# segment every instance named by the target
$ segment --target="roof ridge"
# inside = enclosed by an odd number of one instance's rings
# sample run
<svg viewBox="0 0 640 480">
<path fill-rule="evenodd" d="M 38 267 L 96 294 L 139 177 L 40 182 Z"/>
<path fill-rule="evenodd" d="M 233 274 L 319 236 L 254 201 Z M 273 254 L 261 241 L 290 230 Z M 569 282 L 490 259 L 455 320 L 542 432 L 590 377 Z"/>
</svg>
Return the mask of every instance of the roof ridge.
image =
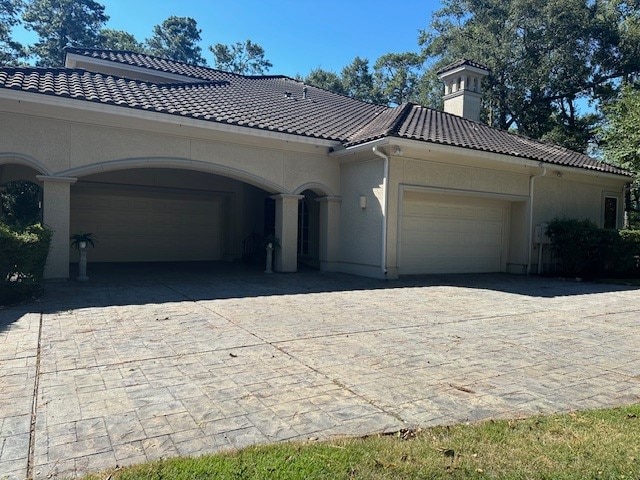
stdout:
<svg viewBox="0 0 640 480">
<path fill-rule="evenodd" d="M 80 68 L 52 67 L 20 66 L 0 66 L 0 73 L 5 72 L 22 72 L 26 73 L 34 72 L 42 74 L 50 73 L 53 74 L 65 74 L 67 77 L 74 73 L 81 74 L 86 74 L 103 78 L 112 78 L 116 80 L 122 80 L 128 82 L 132 82 L 138 85 L 154 86 L 160 88 L 186 88 L 202 86 L 225 86 L 231 83 L 226 80 L 204 80 L 196 82 L 184 82 L 162 83 L 147 80 L 143 80 L 99 72 L 92 71 Z"/>
<path fill-rule="evenodd" d="M 250 76 L 239 74 L 233 72 L 212 68 L 207 65 L 202 65 L 189 63 L 169 58 L 146 53 L 129 50 L 121 50 L 105 49 L 85 47 L 65 47 L 64 51 L 78 54 L 85 57 L 94 58 L 89 55 L 84 55 L 83 52 L 94 52 L 120 54 L 136 55 L 162 61 L 169 62 L 189 67 L 200 68 L 214 72 L 218 72 L 241 78 L 250 78 Z M 102 59 L 107 61 L 144 68 L 149 70 L 160 71 L 165 71 L 163 70 L 146 65 L 141 65 L 120 61 L 116 59 Z M 200 78 L 186 73 L 175 73 L 179 75 L 192 78 Z"/>
</svg>

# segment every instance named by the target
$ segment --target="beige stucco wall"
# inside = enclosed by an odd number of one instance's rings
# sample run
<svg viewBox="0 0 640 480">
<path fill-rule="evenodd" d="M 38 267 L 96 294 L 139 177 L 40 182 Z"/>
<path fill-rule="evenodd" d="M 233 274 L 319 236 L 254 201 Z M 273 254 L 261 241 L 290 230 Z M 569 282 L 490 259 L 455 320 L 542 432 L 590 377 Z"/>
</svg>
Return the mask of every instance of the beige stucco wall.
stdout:
<svg viewBox="0 0 640 480">
<path fill-rule="evenodd" d="M 387 230 L 387 279 L 398 276 L 398 246 L 403 186 L 416 188 L 442 195 L 452 194 L 466 196 L 472 204 L 475 198 L 497 199 L 510 203 L 509 236 L 505 247 L 508 251 L 506 271 L 525 274 L 529 261 L 530 248 L 534 273 L 537 261 L 536 252 L 529 229 L 530 217 L 530 177 L 542 174 L 542 168 L 532 162 L 506 162 L 502 159 L 477 158 L 465 151 L 460 154 L 443 152 L 426 146 L 422 152 L 413 151 L 405 152 L 401 156 L 391 155 L 389 161 L 389 172 Z M 342 268 L 349 272 L 353 270 L 350 264 L 380 265 L 382 211 L 382 183 L 383 161 L 372 154 L 356 162 L 343 157 L 342 176 L 343 197 L 342 212 Z M 619 199 L 620 227 L 622 216 L 622 189 L 626 180 L 619 177 L 598 175 L 591 172 L 546 165 L 546 177 L 534 180 L 533 226 L 556 217 L 588 218 L 602 226 L 603 196 L 616 192 Z M 357 196 L 362 193 L 376 198 L 374 205 L 370 201 L 364 213 L 357 207 Z M 359 273 L 381 276 L 380 271 L 360 269 Z M 386 146 L 385 151 L 394 150 Z M 365 236 L 358 232 L 369 232 Z"/>
<path fill-rule="evenodd" d="M 380 276 L 382 253 L 381 247 L 382 237 L 382 194 L 383 164 L 382 159 L 376 158 L 354 163 L 345 163 L 342 167 L 341 183 L 342 187 L 341 197 L 340 242 L 340 269 L 345 272 L 373 276 Z M 359 196 L 365 196 L 367 205 L 365 209 L 361 209 L 359 205 Z"/>
<path fill-rule="evenodd" d="M 310 183 L 323 186 L 333 196 L 339 191 L 339 162 L 326 156 L 326 148 L 304 145 L 297 146 L 285 141 L 275 142 L 264 141 L 264 145 L 253 145 L 244 142 L 241 136 L 230 134 L 214 134 L 204 129 L 191 135 L 178 135 L 180 129 L 176 128 L 176 134 L 150 132 L 151 126 L 141 121 L 138 129 L 75 121 L 63 120 L 3 111 L 0 102 L 0 153 L 12 152 L 35 159 L 47 167 L 52 174 L 85 175 L 84 166 L 101 165 L 100 170 L 127 168 L 122 162 L 128 160 L 133 164 L 140 163 L 140 159 L 159 166 L 161 161 L 169 167 L 212 171 L 256 185 L 269 190 L 273 193 L 290 193 Z"/>
<path fill-rule="evenodd" d="M 81 181 L 99 173 L 121 184 L 146 185 L 147 174 L 135 169 L 154 169 L 156 177 L 150 184 L 168 186 L 180 183 L 183 188 L 220 188 L 228 192 L 227 186 L 201 185 L 197 182 L 208 181 L 202 176 L 185 174 L 180 182 L 160 169 L 189 170 L 210 173 L 234 180 L 231 196 L 225 197 L 225 229 L 229 232 L 224 241 L 225 259 L 237 258 L 241 253 L 242 239 L 252 232 L 262 233 L 262 202 L 265 194 L 292 194 L 311 188 L 319 195 L 337 196 L 340 191 L 339 160 L 327 156 L 328 146 L 306 141 L 298 142 L 276 136 L 257 136 L 218 130 L 207 123 L 190 121 L 183 125 L 177 122 L 175 117 L 154 114 L 153 118 L 140 118 L 145 113 L 116 110 L 112 107 L 95 107 L 105 111 L 78 110 L 59 105 L 43 105 L 38 102 L 17 102 L 0 98 L 0 164 L 27 165 L 49 175 L 76 178 Z M 70 230 L 57 228 L 53 241 L 56 251 L 68 248 Z M 69 216 L 69 206 L 57 200 L 54 207 L 65 218 Z M 56 276 L 64 277 L 63 259 L 58 261 L 59 272 Z M 294 217 L 286 222 L 297 221 L 294 210 L 289 210 Z M 295 268 L 289 260 L 287 269 Z M 103 172 L 113 172 L 112 178 Z"/>
</svg>

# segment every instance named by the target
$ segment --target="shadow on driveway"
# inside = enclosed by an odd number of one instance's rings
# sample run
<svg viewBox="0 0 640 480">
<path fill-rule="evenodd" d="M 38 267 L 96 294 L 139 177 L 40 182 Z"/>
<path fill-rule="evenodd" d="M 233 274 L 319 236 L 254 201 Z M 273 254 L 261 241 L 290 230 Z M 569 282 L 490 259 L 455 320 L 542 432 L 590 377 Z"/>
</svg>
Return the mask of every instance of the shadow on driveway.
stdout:
<svg viewBox="0 0 640 480">
<path fill-rule="evenodd" d="M 265 274 L 258 267 L 237 263 L 215 262 L 150 263 L 89 264 L 90 281 L 86 282 L 71 281 L 48 283 L 41 299 L 0 310 L 0 332 L 26 313 L 52 313 L 74 309 L 127 305 L 160 304 L 177 302 L 289 295 L 302 295 L 311 293 L 410 288 L 452 287 L 497 291 L 521 296 L 550 298 L 634 290 L 640 287 L 576 281 L 542 277 L 501 274 L 459 274 L 412 276 L 394 280 L 374 279 L 339 273 L 326 273 L 313 270 L 304 270 L 291 274 Z M 72 279 L 76 276 L 72 267 Z"/>
</svg>

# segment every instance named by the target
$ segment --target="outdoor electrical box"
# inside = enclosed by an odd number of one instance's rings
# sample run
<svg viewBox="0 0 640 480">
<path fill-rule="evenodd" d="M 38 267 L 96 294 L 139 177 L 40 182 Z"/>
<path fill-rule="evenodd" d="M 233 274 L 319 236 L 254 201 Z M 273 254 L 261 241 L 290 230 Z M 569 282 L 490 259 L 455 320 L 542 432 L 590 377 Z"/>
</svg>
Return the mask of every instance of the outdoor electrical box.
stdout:
<svg viewBox="0 0 640 480">
<path fill-rule="evenodd" d="M 543 244 L 549 244 L 551 243 L 549 238 L 546 234 L 548 226 L 548 223 L 542 223 L 535 227 L 534 239 L 534 243 Z"/>
</svg>

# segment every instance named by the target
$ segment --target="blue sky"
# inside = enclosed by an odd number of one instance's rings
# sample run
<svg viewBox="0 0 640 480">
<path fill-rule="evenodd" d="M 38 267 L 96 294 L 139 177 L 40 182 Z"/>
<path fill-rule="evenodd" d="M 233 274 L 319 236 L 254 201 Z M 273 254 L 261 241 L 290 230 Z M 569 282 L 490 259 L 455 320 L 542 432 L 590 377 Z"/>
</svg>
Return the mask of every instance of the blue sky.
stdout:
<svg viewBox="0 0 640 480">
<path fill-rule="evenodd" d="M 99 0 L 110 17 L 107 27 L 133 33 L 139 41 L 151 36 L 152 27 L 172 15 L 193 17 L 201 30 L 203 53 L 210 65 L 214 62 L 207 46 L 217 43 L 233 43 L 250 39 L 264 47 L 267 57 L 274 65 L 270 73 L 287 75 L 306 74 L 316 67 L 337 71 L 352 61 L 355 56 L 367 57 L 372 65 L 380 55 L 391 52 L 418 51 L 418 31 L 428 27 L 432 10 L 440 8 L 439 0 L 402 0 L 394 2 L 378 0 L 337 0 L 315 1 L 297 0 L 194 0 L 172 1 L 150 0 Z M 23 42 L 33 41 L 35 37 L 19 32 Z"/>
</svg>

